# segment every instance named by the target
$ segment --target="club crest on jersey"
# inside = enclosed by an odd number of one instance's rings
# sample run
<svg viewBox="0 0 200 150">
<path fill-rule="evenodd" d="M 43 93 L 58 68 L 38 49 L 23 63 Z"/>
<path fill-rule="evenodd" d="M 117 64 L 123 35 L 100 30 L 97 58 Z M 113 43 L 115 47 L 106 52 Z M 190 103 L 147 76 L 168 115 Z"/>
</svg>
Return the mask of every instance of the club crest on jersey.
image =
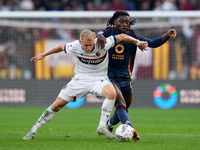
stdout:
<svg viewBox="0 0 200 150">
<path fill-rule="evenodd" d="M 101 56 L 100 52 L 98 52 L 100 51 L 96 52 L 96 56 L 99 56 L 97 57 Z"/>
<path fill-rule="evenodd" d="M 102 63 L 106 57 L 107 53 L 105 53 L 105 55 L 101 57 L 93 59 L 87 58 L 85 58 L 78 56 L 77 57 L 81 62 L 87 64 L 96 65 Z"/>
<path fill-rule="evenodd" d="M 124 49 L 124 46 L 121 44 L 119 44 L 115 46 L 115 51 L 119 54 L 123 53 Z"/>
</svg>

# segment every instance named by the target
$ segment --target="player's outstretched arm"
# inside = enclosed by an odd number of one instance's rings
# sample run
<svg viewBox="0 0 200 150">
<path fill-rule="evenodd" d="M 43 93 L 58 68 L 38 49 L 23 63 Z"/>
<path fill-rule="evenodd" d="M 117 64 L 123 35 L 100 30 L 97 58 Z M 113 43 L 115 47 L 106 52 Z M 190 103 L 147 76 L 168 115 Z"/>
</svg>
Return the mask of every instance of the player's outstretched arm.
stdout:
<svg viewBox="0 0 200 150">
<path fill-rule="evenodd" d="M 59 45 L 51 49 L 50 50 L 43 53 L 39 54 L 38 55 L 31 58 L 30 61 L 35 61 L 43 59 L 44 57 L 51 54 L 56 53 L 63 51 L 64 51 L 64 48 L 65 44 L 61 44 L 63 45 Z"/>
<path fill-rule="evenodd" d="M 175 38 L 176 36 L 176 30 L 174 29 L 169 29 L 171 30 L 167 30 L 169 31 L 162 36 L 162 41 L 165 42 L 171 37 Z"/>
<path fill-rule="evenodd" d="M 143 51 L 144 50 L 148 50 L 147 47 L 148 47 L 148 43 L 145 41 L 139 41 L 139 40 L 125 34 L 117 34 L 119 35 L 115 35 L 116 41 L 116 43 L 118 43 L 122 41 L 135 44 L 136 45 Z"/>
</svg>

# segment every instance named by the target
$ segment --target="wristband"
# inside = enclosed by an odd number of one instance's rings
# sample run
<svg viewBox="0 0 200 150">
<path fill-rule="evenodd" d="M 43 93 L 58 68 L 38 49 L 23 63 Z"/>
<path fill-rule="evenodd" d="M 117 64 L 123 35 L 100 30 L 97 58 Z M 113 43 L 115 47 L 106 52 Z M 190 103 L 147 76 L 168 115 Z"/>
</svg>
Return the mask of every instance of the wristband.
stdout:
<svg viewBox="0 0 200 150">
<path fill-rule="evenodd" d="M 141 41 L 137 40 L 139 41 L 135 44 L 138 46 L 140 45 Z"/>
</svg>

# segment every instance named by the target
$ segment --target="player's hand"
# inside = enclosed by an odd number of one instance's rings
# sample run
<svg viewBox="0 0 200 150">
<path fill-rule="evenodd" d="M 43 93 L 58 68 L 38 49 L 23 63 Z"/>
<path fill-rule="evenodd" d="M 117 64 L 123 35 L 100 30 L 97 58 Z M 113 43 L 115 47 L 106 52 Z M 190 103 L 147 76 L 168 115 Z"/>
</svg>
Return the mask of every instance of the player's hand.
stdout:
<svg viewBox="0 0 200 150">
<path fill-rule="evenodd" d="M 96 42 L 98 49 L 103 49 L 105 47 L 106 39 L 102 34 L 98 34 L 97 37 L 98 37 L 97 40 L 97 44 Z"/>
<path fill-rule="evenodd" d="M 140 41 L 140 45 L 138 46 L 141 51 L 146 50 L 148 50 L 147 46 L 148 48 L 148 42 L 146 41 Z"/>
<path fill-rule="evenodd" d="M 44 55 L 42 54 L 40 54 L 36 56 L 31 58 L 30 61 L 35 61 L 40 60 L 44 58 Z"/>
<path fill-rule="evenodd" d="M 176 36 L 176 30 L 175 29 L 171 29 L 168 31 L 168 35 L 171 37 L 175 38 Z"/>
</svg>

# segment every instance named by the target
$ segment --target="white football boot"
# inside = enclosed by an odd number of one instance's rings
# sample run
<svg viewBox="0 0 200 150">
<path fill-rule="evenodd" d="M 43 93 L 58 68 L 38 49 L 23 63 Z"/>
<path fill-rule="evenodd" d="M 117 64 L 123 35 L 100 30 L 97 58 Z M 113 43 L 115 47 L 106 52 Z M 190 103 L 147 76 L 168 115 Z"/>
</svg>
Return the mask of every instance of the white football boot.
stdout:
<svg viewBox="0 0 200 150">
<path fill-rule="evenodd" d="M 99 136 L 104 135 L 105 135 L 107 139 L 114 139 L 115 137 L 115 135 L 111 132 L 109 130 L 107 127 L 108 126 L 103 126 L 105 127 L 98 127 L 97 129 L 97 133 Z"/>
<path fill-rule="evenodd" d="M 23 138 L 23 139 L 28 140 L 34 139 L 35 135 L 36 134 L 31 131 L 33 130 L 30 130 Z"/>
</svg>

